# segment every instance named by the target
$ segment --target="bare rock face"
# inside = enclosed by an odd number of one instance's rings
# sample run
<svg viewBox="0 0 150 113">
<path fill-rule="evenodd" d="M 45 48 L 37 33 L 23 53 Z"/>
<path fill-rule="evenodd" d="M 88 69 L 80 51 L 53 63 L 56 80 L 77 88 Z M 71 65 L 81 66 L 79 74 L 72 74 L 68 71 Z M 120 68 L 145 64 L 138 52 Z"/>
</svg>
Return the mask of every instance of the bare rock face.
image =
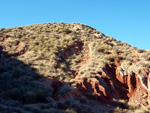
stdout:
<svg viewBox="0 0 150 113">
<path fill-rule="evenodd" d="M 93 94 L 97 95 L 99 100 L 102 102 L 106 103 L 111 101 L 112 99 L 112 97 L 109 91 L 108 92 L 108 88 L 107 90 L 103 85 L 105 85 L 101 83 L 103 82 L 100 82 L 96 79 L 84 79 L 83 83 L 79 83 L 77 84 L 77 88 L 81 91 L 85 93 L 90 93 L 92 95 Z"/>
<path fill-rule="evenodd" d="M 130 97 L 134 92 L 136 88 L 136 80 L 135 75 L 136 77 L 135 73 L 132 73 L 128 75 L 127 84 L 129 91 L 128 97 L 129 96 Z"/>
<path fill-rule="evenodd" d="M 116 69 L 116 77 L 119 81 L 120 83 L 121 81 L 122 86 L 127 87 L 127 83 L 128 75 L 126 75 L 126 72 L 125 74 L 123 69 L 118 70 L 120 69 Z"/>
<path fill-rule="evenodd" d="M 135 73 L 133 72 L 127 73 L 127 71 L 122 69 L 123 68 L 119 67 L 115 69 L 114 67 L 110 66 L 107 65 L 105 69 L 103 69 L 103 70 L 106 75 L 106 77 L 104 78 L 97 77 L 93 79 L 84 79 L 82 83 L 78 83 L 77 86 L 78 89 L 83 92 L 93 93 L 97 95 L 99 99 L 100 102 L 110 103 L 113 98 L 118 99 L 123 99 L 127 100 L 132 103 L 135 103 L 139 105 L 146 105 L 149 103 L 150 95 L 150 89 L 149 91 L 150 85 L 149 87 L 150 82 L 150 78 L 148 74 L 148 70 L 140 70 L 139 72 Z M 113 71 L 116 70 L 116 72 Z"/>
</svg>

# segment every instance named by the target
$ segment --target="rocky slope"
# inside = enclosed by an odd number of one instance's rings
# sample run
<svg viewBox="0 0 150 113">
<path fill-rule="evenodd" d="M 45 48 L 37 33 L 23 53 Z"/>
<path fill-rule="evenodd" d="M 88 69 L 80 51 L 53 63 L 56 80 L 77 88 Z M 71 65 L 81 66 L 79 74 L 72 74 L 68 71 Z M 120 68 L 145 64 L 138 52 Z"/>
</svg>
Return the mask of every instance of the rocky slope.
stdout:
<svg viewBox="0 0 150 113">
<path fill-rule="evenodd" d="M 13 112 L 11 111 L 20 113 L 24 112 L 47 113 L 59 112 L 70 113 L 80 113 L 87 112 L 91 113 L 110 112 L 120 111 L 121 112 L 142 111 L 142 112 L 150 110 L 149 103 L 150 105 L 150 78 L 149 74 L 150 64 L 150 52 L 136 48 L 124 42 L 118 41 L 112 37 L 106 36 L 102 33 L 91 27 L 83 24 L 75 23 L 70 24 L 66 23 L 45 23 L 41 24 L 3 29 L 0 30 L 0 111 Z"/>
</svg>

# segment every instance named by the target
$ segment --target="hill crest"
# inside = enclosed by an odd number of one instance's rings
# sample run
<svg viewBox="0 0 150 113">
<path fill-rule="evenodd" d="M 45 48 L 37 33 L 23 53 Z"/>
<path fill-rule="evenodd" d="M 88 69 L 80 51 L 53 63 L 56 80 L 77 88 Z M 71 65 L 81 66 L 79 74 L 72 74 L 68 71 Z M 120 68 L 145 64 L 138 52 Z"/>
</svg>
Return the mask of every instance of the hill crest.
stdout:
<svg viewBox="0 0 150 113">
<path fill-rule="evenodd" d="M 47 81 L 52 80 L 50 87 L 55 91 L 55 96 L 51 98 L 61 101 L 71 98 L 84 98 L 96 101 L 103 103 L 110 103 L 114 100 L 123 99 L 123 100 L 137 104 L 141 106 L 149 104 L 149 85 L 150 52 L 144 50 L 138 49 L 130 45 L 125 42 L 118 41 L 112 37 L 106 36 L 102 33 L 91 27 L 83 24 L 77 23 L 68 24 L 68 23 L 46 23 L 42 24 L 39 24 L 19 27 L 3 29 L 0 30 L 0 45 L 2 49 L 1 57 L 2 75 L 6 75 L 5 68 L 8 68 L 7 73 L 9 69 L 7 65 L 8 61 L 7 55 L 12 58 L 18 60 L 22 62 L 26 65 L 35 70 L 36 73 L 47 79 L 42 78 L 44 85 Z M 68 91 L 63 93 L 68 96 L 63 96 L 58 93 L 61 90 Z M 14 72 L 22 68 L 20 64 L 16 69 L 10 71 L 10 72 Z M 19 82 L 22 78 L 20 73 L 17 78 Z M 8 91 L 2 91 L 4 94 Z M 28 74 L 24 72 L 25 75 L 29 75 Z M 18 99 L 16 99 L 22 101 L 24 100 Z M 3 53 L 8 53 L 6 55 Z M 58 81 L 54 80 L 57 79 Z M 26 91 L 23 92 L 27 93 Z"/>
</svg>

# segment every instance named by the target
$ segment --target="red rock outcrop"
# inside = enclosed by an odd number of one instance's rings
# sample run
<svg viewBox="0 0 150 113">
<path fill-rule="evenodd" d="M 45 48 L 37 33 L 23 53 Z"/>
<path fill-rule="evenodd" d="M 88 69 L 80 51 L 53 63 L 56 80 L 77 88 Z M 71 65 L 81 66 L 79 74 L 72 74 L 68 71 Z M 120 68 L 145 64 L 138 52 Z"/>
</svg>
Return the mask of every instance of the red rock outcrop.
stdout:
<svg viewBox="0 0 150 113">
<path fill-rule="evenodd" d="M 135 75 L 136 77 L 135 73 L 132 73 L 128 75 L 127 84 L 129 91 L 128 97 L 131 97 L 134 92 L 136 88 L 136 80 Z"/>
<path fill-rule="evenodd" d="M 124 74 L 123 70 L 120 70 L 120 72 L 117 68 L 116 71 L 116 77 L 122 85 L 122 86 L 127 88 L 128 86 L 127 82 L 128 76 L 129 75 L 124 75 Z"/>
<path fill-rule="evenodd" d="M 113 98 L 118 99 L 126 99 L 130 102 L 132 102 L 141 105 L 147 105 L 150 100 L 150 78 L 148 74 L 150 72 L 147 70 L 140 70 L 140 72 L 136 73 L 132 72 L 128 73 L 124 70 L 121 68 L 116 68 L 111 65 L 112 66 L 108 66 L 108 64 L 104 70 L 103 68 L 103 70 L 106 75 L 106 77 L 104 78 L 96 77 L 97 80 L 93 79 L 83 79 L 85 80 L 81 83 L 78 83 L 77 86 L 78 89 L 83 92 L 95 93 L 99 98 L 99 101 L 102 102 L 110 102 Z"/>
<path fill-rule="evenodd" d="M 99 100 L 102 102 L 106 103 L 111 101 L 112 99 L 112 97 L 108 90 L 101 85 L 99 81 L 92 79 L 94 80 L 90 79 L 84 79 L 83 83 L 78 83 L 77 86 L 78 89 L 83 92 L 86 93 L 96 94 L 97 95 Z"/>
<path fill-rule="evenodd" d="M 98 72 L 98 73 L 100 76 L 96 76 L 95 78 L 89 78 L 83 79 L 83 81 L 82 82 L 78 82 L 78 80 L 76 80 L 77 84 L 76 85 L 78 90 L 82 92 L 83 94 L 88 93 L 92 95 L 93 94 L 97 95 L 99 101 L 105 103 L 110 103 L 113 98 L 118 99 L 123 99 L 127 100 L 131 102 L 137 103 L 137 100 L 140 105 L 146 105 L 147 103 L 147 99 L 150 99 L 150 93 L 148 84 L 150 84 L 148 80 L 149 75 L 149 70 L 145 69 L 138 72 L 132 72 L 128 73 L 128 70 L 125 70 L 121 65 L 121 61 L 120 61 L 116 59 L 114 60 L 114 64 L 108 65 L 106 65 L 102 72 Z M 80 67 L 74 74 L 75 78 L 75 79 L 79 77 L 78 71 L 79 71 L 81 67 L 82 67 L 87 64 L 90 58 L 89 53 L 90 53 L 88 45 L 84 46 L 83 47 L 83 43 L 79 42 L 74 45 L 69 47 L 69 48 L 62 51 L 61 52 L 62 55 L 67 58 L 71 56 L 73 54 L 71 53 L 81 52 L 83 49 L 83 56 L 80 63 Z M 75 90 L 71 95 L 78 95 Z M 100 77 L 103 72 L 103 75 L 105 75 L 105 77 L 104 78 Z M 122 52 L 118 52 L 119 55 L 121 55 L 124 53 Z M 64 95 L 62 98 L 66 98 Z M 68 94 L 68 98 L 69 96 L 71 94 Z M 59 94 L 59 99 L 60 97 L 60 95 Z M 144 95 L 144 96 L 142 95 L 143 93 Z M 138 97 L 137 95 L 138 93 Z"/>
</svg>

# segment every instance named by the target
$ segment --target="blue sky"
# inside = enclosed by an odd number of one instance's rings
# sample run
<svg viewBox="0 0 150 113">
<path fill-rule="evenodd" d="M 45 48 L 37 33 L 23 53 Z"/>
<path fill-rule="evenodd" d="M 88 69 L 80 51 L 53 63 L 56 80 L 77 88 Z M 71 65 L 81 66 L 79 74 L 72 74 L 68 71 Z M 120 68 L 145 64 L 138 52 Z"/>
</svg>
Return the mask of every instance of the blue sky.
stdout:
<svg viewBox="0 0 150 113">
<path fill-rule="evenodd" d="M 9 28 L 14 27 L 35 24 L 44 23 L 51 22 L 49 23 L 56 22 L 56 23 L 63 22 L 72 23 L 74 22 L 86 24 L 93 27 L 102 32 L 106 35 L 108 35 L 122 41 L 123 42 L 127 42 L 132 45 L 138 48 L 145 49 L 150 49 L 150 35 L 149 37 L 150 29 L 150 0 L 88 0 L 33 0 L 1 0 L 0 3 L 0 28 Z"/>
</svg>

